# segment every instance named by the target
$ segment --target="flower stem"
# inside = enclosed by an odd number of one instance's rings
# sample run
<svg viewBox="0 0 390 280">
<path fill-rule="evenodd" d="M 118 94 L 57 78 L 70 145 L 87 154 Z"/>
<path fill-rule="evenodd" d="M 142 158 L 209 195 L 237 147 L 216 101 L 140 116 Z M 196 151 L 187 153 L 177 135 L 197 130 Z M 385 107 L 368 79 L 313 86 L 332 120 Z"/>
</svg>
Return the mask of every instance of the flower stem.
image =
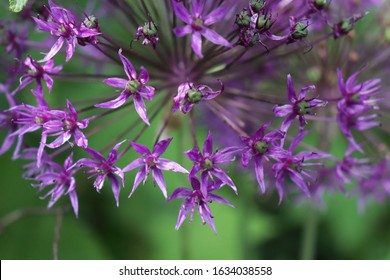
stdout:
<svg viewBox="0 0 390 280">
<path fill-rule="evenodd" d="M 311 208 L 308 214 L 307 219 L 304 225 L 303 232 L 302 240 L 301 255 L 301 259 L 304 260 L 310 260 L 315 258 L 316 252 L 317 235 L 318 219 L 318 213 L 316 209 L 312 208 Z"/>
</svg>

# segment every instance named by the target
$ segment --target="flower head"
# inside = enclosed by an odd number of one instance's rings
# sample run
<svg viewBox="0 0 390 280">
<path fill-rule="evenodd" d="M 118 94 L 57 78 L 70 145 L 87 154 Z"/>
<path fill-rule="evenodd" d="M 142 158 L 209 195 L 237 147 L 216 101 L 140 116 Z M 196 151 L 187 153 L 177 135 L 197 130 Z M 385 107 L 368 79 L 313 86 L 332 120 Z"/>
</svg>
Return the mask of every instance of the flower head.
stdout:
<svg viewBox="0 0 390 280">
<path fill-rule="evenodd" d="M 150 125 L 146 112 L 146 107 L 144 99 L 148 100 L 152 100 L 154 96 L 154 88 L 145 84 L 149 82 L 149 75 L 146 69 L 141 66 L 140 73 L 138 77 L 135 69 L 131 63 L 126 57 L 122 55 L 122 48 L 118 52 L 126 74 L 129 80 L 126 80 L 122 78 L 109 78 L 104 80 L 103 82 L 110 86 L 122 89 L 121 93 L 119 97 L 113 100 L 95 105 L 96 107 L 105 108 L 117 108 L 121 106 L 132 96 L 136 110 L 141 119 L 148 125 Z"/>
<path fill-rule="evenodd" d="M 168 138 L 157 143 L 153 148 L 152 152 L 144 145 L 131 142 L 131 144 L 135 151 L 142 156 L 142 157 L 135 160 L 121 170 L 124 172 L 127 172 L 136 168 L 141 167 L 137 173 L 135 179 L 134 183 L 133 188 L 129 196 L 130 197 L 134 192 L 142 181 L 144 184 L 151 170 L 153 180 L 156 182 L 166 199 L 167 197 L 167 193 L 165 180 L 161 170 L 177 172 L 188 173 L 188 171 L 178 164 L 174 162 L 164 158 L 159 157 L 165 152 L 173 138 Z"/>
</svg>

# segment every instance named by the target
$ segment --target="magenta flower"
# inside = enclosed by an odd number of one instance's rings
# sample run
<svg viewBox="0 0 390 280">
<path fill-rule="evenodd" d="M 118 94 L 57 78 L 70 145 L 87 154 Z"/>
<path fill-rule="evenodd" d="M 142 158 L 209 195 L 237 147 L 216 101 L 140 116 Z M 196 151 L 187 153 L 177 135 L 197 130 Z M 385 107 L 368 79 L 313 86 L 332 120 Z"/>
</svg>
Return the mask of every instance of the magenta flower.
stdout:
<svg viewBox="0 0 390 280">
<path fill-rule="evenodd" d="M 123 64 L 125 72 L 129 80 L 127 80 L 120 78 L 109 78 L 104 80 L 103 82 L 112 87 L 123 89 L 119 97 L 113 100 L 95 105 L 96 107 L 105 108 L 110 108 L 114 109 L 122 106 L 132 95 L 136 111 L 141 119 L 148 125 L 150 125 L 146 112 L 146 107 L 144 102 L 144 98 L 150 101 L 154 98 L 154 88 L 150 86 L 145 85 L 149 80 L 149 75 L 146 69 L 141 66 L 140 71 L 138 78 L 135 69 L 131 63 L 126 57 L 122 55 L 122 49 L 120 49 L 118 53 Z"/>
<path fill-rule="evenodd" d="M 191 14 L 183 4 L 183 3 L 172 0 L 172 4 L 176 16 L 186 24 L 185 26 L 174 28 L 174 32 L 178 37 L 182 37 L 191 34 L 191 46 L 196 55 L 200 58 L 203 58 L 202 51 L 202 40 L 201 36 L 203 36 L 208 40 L 215 44 L 231 48 L 232 46 L 226 39 L 208 27 L 223 18 L 229 8 L 221 6 L 213 10 L 208 14 L 204 16 L 204 1 L 198 0 L 193 0 Z"/>
<path fill-rule="evenodd" d="M 56 42 L 51 49 L 46 55 L 40 62 L 44 62 L 49 60 L 55 56 L 59 51 L 65 42 L 66 48 L 66 63 L 70 60 L 75 50 L 75 46 L 78 38 L 87 38 L 93 36 L 99 35 L 100 33 L 92 29 L 87 28 L 76 24 L 76 20 L 74 15 L 68 10 L 62 7 L 57 6 L 53 1 L 50 0 L 48 1 L 49 5 L 48 12 L 50 16 L 48 21 L 45 21 L 38 18 L 32 17 L 42 31 L 48 32 L 53 35 L 58 37 Z"/>
<path fill-rule="evenodd" d="M 50 160 L 44 163 L 50 168 L 38 176 L 34 180 L 39 183 L 33 186 L 38 188 L 39 191 L 46 189 L 53 185 L 50 191 L 49 191 L 41 198 L 43 199 L 50 196 L 48 207 L 50 208 L 57 202 L 59 198 L 65 195 L 69 196 L 73 210 L 76 216 L 78 216 L 78 200 L 76 190 L 76 181 L 73 176 L 74 172 L 70 168 L 73 163 L 73 152 L 65 161 L 63 166 L 60 165 Z"/>
<path fill-rule="evenodd" d="M 154 147 L 152 152 L 144 145 L 131 142 L 131 144 L 135 151 L 142 156 L 142 157 L 135 160 L 121 170 L 124 172 L 127 172 L 141 166 L 136 175 L 134 183 L 133 188 L 129 196 L 130 197 L 134 192 L 142 181 L 144 184 L 151 170 L 152 172 L 152 177 L 154 181 L 159 187 L 166 199 L 167 197 L 167 193 L 165 180 L 161 171 L 163 170 L 168 171 L 179 172 L 184 173 L 188 173 L 188 171 L 178 164 L 174 162 L 164 158 L 160 158 L 167 148 L 173 138 L 168 138 L 157 143 Z"/>
<path fill-rule="evenodd" d="M 242 157 L 241 162 L 244 167 L 247 167 L 252 158 L 254 159 L 255 172 L 257 181 L 263 193 L 265 192 L 264 175 L 263 159 L 269 160 L 269 157 L 277 158 L 284 151 L 280 146 L 280 140 L 285 137 L 285 133 L 280 130 L 276 130 L 265 134 L 265 130 L 269 127 L 269 123 L 263 125 L 250 137 L 242 136 L 241 140 L 245 146 L 242 151 Z"/>
<path fill-rule="evenodd" d="M 13 91 L 13 95 L 14 94 L 21 90 L 31 83 L 35 80 L 37 84 L 36 91 L 37 95 L 43 98 L 43 94 L 44 94 L 42 86 L 42 79 L 45 83 L 51 93 L 53 85 L 53 80 L 50 75 L 53 74 L 57 74 L 62 68 L 62 66 L 54 66 L 54 61 L 51 59 L 47 61 L 44 65 L 40 65 L 37 61 L 33 59 L 29 56 L 28 56 L 22 64 L 27 70 L 25 74 L 20 78 L 20 83 L 18 87 Z"/>
<path fill-rule="evenodd" d="M 293 140 L 290 145 L 289 149 L 283 153 L 280 153 L 276 159 L 278 161 L 272 167 L 275 173 L 276 181 L 276 187 L 279 194 L 279 204 L 283 199 L 284 192 L 283 187 L 283 182 L 285 182 L 286 178 L 290 178 L 306 195 L 306 196 L 310 197 L 310 193 L 307 180 L 314 180 L 314 177 L 304 167 L 310 166 L 323 165 L 320 163 L 308 163 L 308 161 L 329 157 L 329 155 L 323 153 L 319 153 L 306 151 L 300 152 L 293 156 L 293 152 L 304 137 L 309 131 L 305 130 L 306 131 L 300 131 L 298 135 Z"/>
<path fill-rule="evenodd" d="M 356 142 L 352 134 L 352 129 L 363 131 L 381 125 L 376 119 L 378 115 L 370 112 L 380 109 L 376 104 L 379 99 L 371 97 L 377 95 L 380 88 L 380 79 L 374 79 L 359 83 L 356 80 L 357 76 L 365 69 L 363 68 L 356 72 L 344 82 L 341 70 L 337 69 L 339 91 L 342 95 L 342 97 L 338 103 L 337 106 L 338 111 L 337 120 L 341 130 L 348 140 L 351 145 L 357 150 L 363 153 L 362 149 Z"/>
<path fill-rule="evenodd" d="M 67 106 L 68 112 L 60 111 L 59 115 L 56 119 L 48 121 L 43 124 L 44 131 L 42 135 L 57 137 L 52 143 L 45 145 L 51 149 L 61 147 L 65 142 L 67 142 L 73 135 L 76 145 L 85 149 L 88 145 L 88 141 L 84 134 L 81 130 L 87 128 L 89 121 L 88 119 L 78 120 L 78 114 L 77 112 L 69 100 L 67 100 Z"/>
<path fill-rule="evenodd" d="M 190 150 L 185 152 L 185 154 L 189 159 L 195 163 L 190 171 L 189 178 L 196 177 L 196 174 L 201 170 L 201 179 L 203 187 L 207 186 L 208 179 L 212 179 L 210 180 L 213 181 L 213 177 L 217 178 L 225 184 L 229 186 L 237 193 L 237 189 L 231 178 L 227 175 L 226 171 L 223 170 L 217 166 L 217 165 L 233 161 L 235 159 L 233 155 L 242 149 L 238 147 L 229 147 L 213 152 L 213 142 L 211 133 L 209 132 L 207 137 L 204 142 L 203 151 L 202 153 L 197 146 Z M 205 195 L 207 190 L 202 190 Z"/>
<path fill-rule="evenodd" d="M 110 181 L 112 189 L 116 202 L 116 203 L 119 208 L 119 203 L 120 185 L 122 182 L 122 187 L 124 187 L 124 172 L 118 167 L 114 165 L 119 158 L 117 153 L 120 146 L 124 141 L 123 141 L 114 146 L 114 147 L 108 155 L 107 159 L 99 152 L 91 148 L 86 148 L 85 151 L 89 154 L 91 158 L 84 158 L 77 161 L 74 165 L 83 168 L 87 168 L 89 169 L 86 173 L 91 175 L 87 178 L 96 178 L 93 184 L 95 188 L 99 193 L 102 188 L 106 177 Z"/>
<path fill-rule="evenodd" d="M 197 208 L 203 224 L 208 224 L 212 230 L 216 233 L 216 228 L 213 221 L 213 216 L 209 207 L 208 203 L 215 202 L 228 205 L 234 208 L 234 206 L 228 201 L 222 197 L 212 193 L 214 191 L 219 189 L 223 186 L 223 182 L 219 180 L 214 181 L 216 182 L 209 181 L 206 187 L 201 187 L 201 183 L 199 182 L 197 178 L 191 177 L 190 179 L 192 190 L 187 188 L 182 187 L 175 189 L 171 196 L 169 197 L 168 201 L 175 199 L 183 198 L 185 199 L 180 208 L 178 219 L 176 225 L 176 230 L 178 230 L 188 215 L 190 215 L 189 219 L 191 223 L 192 221 L 194 212 L 196 207 Z M 206 192 L 201 191 L 202 189 L 206 189 Z"/>
<path fill-rule="evenodd" d="M 211 100 L 215 98 L 223 92 L 224 87 L 221 81 L 221 89 L 217 91 L 213 91 L 209 86 L 203 85 L 194 86 L 194 83 L 182 83 L 178 88 L 178 94 L 174 97 L 174 101 L 173 112 L 175 112 L 180 109 L 183 113 L 188 113 L 192 109 L 194 105 L 204 100 Z"/>
<path fill-rule="evenodd" d="M 305 87 L 301 89 L 298 96 L 294 88 L 293 82 L 290 74 L 288 74 L 287 79 L 287 92 L 288 98 L 291 103 L 286 105 L 280 106 L 276 106 L 272 109 L 276 117 L 283 117 L 287 116 L 283 122 L 281 128 L 282 131 L 286 132 L 295 118 L 298 117 L 300 125 L 299 126 L 300 130 L 302 130 L 306 124 L 306 120 L 304 116 L 308 114 L 312 114 L 311 109 L 313 108 L 326 106 L 327 102 L 316 98 L 306 99 L 306 93 L 311 90 L 315 90 L 315 86 L 313 85 Z"/>
</svg>

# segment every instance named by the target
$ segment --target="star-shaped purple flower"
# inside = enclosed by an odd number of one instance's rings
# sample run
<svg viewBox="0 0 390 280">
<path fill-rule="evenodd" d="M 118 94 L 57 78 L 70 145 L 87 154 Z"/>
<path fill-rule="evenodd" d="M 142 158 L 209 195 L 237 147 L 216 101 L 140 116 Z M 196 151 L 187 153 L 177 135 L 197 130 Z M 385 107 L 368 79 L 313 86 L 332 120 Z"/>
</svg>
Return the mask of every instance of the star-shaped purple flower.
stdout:
<svg viewBox="0 0 390 280">
<path fill-rule="evenodd" d="M 204 100 L 211 100 L 215 98 L 223 92 L 224 87 L 221 81 L 221 89 L 217 91 L 213 91 L 209 86 L 201 84 L 195 87 L 193 83 L 182 83 L 178 88 L 178 94 L 174 97 L 174 101 L 173 112 L 175 112 L 180 109 L 184 113 L 190 112 L 194 105 Z"/>
<path fill-rule="evenodd" d="M 116 204 L 119 208 L 119 196 L 121 181 L 124 188 L 125 182 L 125 178 L 123 172 L 119 167 L 115 166 L 115 164 L 118 159 L 118 150 L 120 146 L 124 141 L 122 141 L 114 146 L 114 147 L 108 155 L 106 159 L 102 154 L 95 150 L 91 148 L 86 148 L 85 150 L 92 158 L 83 158 L 77 161 L 74 165 L 83 168 L 87 168 L 89 169 L 86 173 L 91 175 L 87 178 L 92 178 L 96 177 L 95 181 L 93 185 L 98 192 L 103 188 L 104 181 L 105 181 L 107 177 L 111 184 L 112 192 L 115 198 Z"/>
<path fill-rule="evenodd" d="M 127 172 L 136 168 L 141 167 L 137 173 L 135 179 L 134 183 L 133 188 L 129 196 L 130 197 L 134 192 L 142 181 L 145 182 L 150 171 L 152 171 L 152 177 L 159 187 L 166 199 L 167 197 L 167 193 L 165 180 L 161 170 L 178 172 L 185 173 L 189 173 L 186 169 L 174 162 L 160 157 L 165 152 L 173 138 L 168 138 L 157 143 L 151 152 L 146 146 L 131 141 L 131 144 L 135 151 L 142 156 L 142 157 L 135 160 L 121 170 L 124 172 Z"/>
<path fill-rule="evenodd" d="M 293 156 L 293 152 L 297 147 L 304 137 L 309 131 L 305 129 L 304 131 L 300 131 L 298 135 L 294 138 L 290 145 L 289 149 L 283 153 L 280 153 L 276 159 L 278 161 L 272 167 L 275 173 L 276 181 L 276 187 L 279 194 L 279 203 L 281 203 L 283 199 L 284 192 L 283 187 L 283 183 L 287 177 L 291 179 L 306 195 L 306 196 L 310 197 L 310 193 L 307 180 L 314 180 L 313 176 L 304 167 L 310 166 L 323 165 L 320 163 L 308 163 L 307 161 L 325 158 L 330 156 L 328 154 L 306 151 L 302 151 Z"/>
<path fill-rule="evenodd" d="M 356 80 L 357 76 L 362 72 L 364 67 L 350 76 L 345 83 L 344 81 L 341 70 L 337 70 L 339 92 L 343 95 L 337 105 L 338 112 L 337 121 L 341 130 L 351 145 L 360 152 L 363 153 L 363 149 L 357 144 L 352 134 L 352 129 L 355 129 L 359 131 L 363 131 L 381 125 L 376 119 L 378 115 L 372 112 L 379 109 L 379 108 L 376 104 L 379 99 L 373 97 L 378 94 L 378 89 L 379 91 L 381 79 L 374 79 L 359 83 Z"/>
<path fill-rule="evenodd" d="M 149 75 L 146 69 L 142 65 L 140 69 L 140 73 L 138 77 L 135 69 L 131 63 L 126 57 L 122 55 L 122 48 L 118 52 L 126 74 L 129 80 L 124 79 L 120 78 L 109 78 L 104 80 L 103 82 L 110 86 L 122 89 L 122 91 L 119 97 L 113 100 L 95 105 L 96 107 L 105 108 L 111 108 L 113 109 L 122 106 L 132 95 L 136 111 L 141 119 L 148 125 L 150 125 L 149 121 L 147 117 L 146 107 L 144 99 L 151 101 L 153 99 L 155 90 L 153 87 L 145 85 L 149 80 Z"/>
<path fill-rule="evenodd" d="M 211 133 L 209 132 L 207 137 L 204 142 L 203 151 L 201 152 L 198 147 L 196 147 L 190 150 L 185 152 L 186 156 L 195 163 L 190 171 L 189 177 L 196 177 L 197 172 L 201 171 L 201 177 L 202 185 L 206 186 L 209 179 L 213 182 L 213 177 L 217 178 L 225 184 L 229 186 L 237 193 L 237 189 L 231 178 L 227 175 L 226 171 L 223 170 L 217 166 L 217 165 L 233 161 L 235 159 L 234 154 L 235 154 L 242 149 L 239 147 L 229 147 L 213 152 L 213 142 Z M 205 195 L 207 190 L 203 190 Z"/>
<path fill-rule="evenodd" d="M 178 37 L 182 37 L 191 33 L 191 45 L 194 52 L 199 58 L 203 58 L 202 51 L 202 40 L 201 36 L 203 36 L 208 40 L 215 44 L 230 48 L 233 46 L 228 41 L 209 27 L 211 25 L 223 18 L 228 9 L 226 6 L 221 6 L 215 9 L 208 14 L 204 16 L 204 1 L 200 0 L 193 0 L 191 14 L 183 4 L 183 3 L 172 0 L 172 5 L 174 9 L 176 16 L 186 24 L 185 26 L 174 28 L 174 32 Z"/>
<path fill-rule="evenodd" d="M 75 46 L 78 38 L 87 38 L 93 36 L 99 35 L 100 33 L 96 31 L 77 24 L 75 16 L 68 10 L 62 7 L 57 6 L 53 1 L 49 0 L 48 2 L 50 8 L 47 9 L 50 16 L 48 21 L 33 17 L 34 20 L 42 31 L 48 32 L 53 35 L 59 37 L 55 43 L 50 50 L 46 55 L 40 62 L 44 62 L 49 60 L 55 56 L 59 51 L 62 47 L 65 42 L 66 46 L 66 63 L 70 60 L 75 50 Z"/>
<path fill-rule="evenodd" d="M 286 105 L 280 106 L 276 106 L 272 109 L 276 117 L 283 117 L 287 116 L 283 122 L 281 128 L 282 131 L 286 132 L 295 118 L 298 117 L 300 125 L 299 126 L 300 130 L 302 130 L 306 124 L 306 120 L 304 116 L 308 114 L 312 114 L 311 109 L 313 108 L 326 106 L 327 102 L 316 98 L 306 99 L 306 95 L 308 91 L 315 90 L 315 86 L 313 85 L 308 86 L 301 89 L 298 96 L 294 88 L 293 82 L 290 74 L 288 74 L 287 79 L 287 92 L 288 98 L 291 103 Z"/>
<path fill-rule="evenodd" d="M 195 208 L 197 208 L 203 224 L 208 224 L 212 230 L 216 233 L 216 228 L 213 221 L 213 216 L 209 207 L 208 203 L 215 202 L 228 205 L 232 207 L 235 206 L 222 197 L 211 192 L 220 189 L 223 185 L 223 181 L 217 180 L 214 182 L 209 181 L 206 187 L 201 187 L 201 184 L 197 178 L 191 177 L 190 179 L 192 190 L 187 188 L 181 187 L 176 189 L 169 198 L 168 201 L 175 199 L 185 198 L 185 199 L 180 208 L 178 219 L 176 225 L 176 230 L 178 230 L 188 215 L 190 215 L 190 222 L 192 221 Z M 205 193 L 200 189 L 206 189 Z"/>
<path fill-rule="evenodd" d="M 265 130 L 269 127 L 269 123 L 263 125 L 250 137 L 244 136 L 240 138 L 245 146 L 242 151 L 242 157 L 241 162 L 244 167 L 247 167 L 252 158 L 254 159 L 254 163 L 256 176 L 257 181 L 263 193 L 265 192 L 264 175 L 263 159 L 269 160 L 268 157 L 277 157 L 284 151 L 280 146 L 280 140 L 285 137 L 285 133 L 280 130 L 276 130 L 265 134 Z"/>
<path fill-rule="evenodd" d="M 61 146 L 70 139 L 73 135 L 76 145 L 83 148 L 87 148 L 88 144 L 88 140 L 84 134 L 81 130 L 87 128 L 89 121 L 88 119 L 78 120 L 78 113 L 69 100 L 67 100 L 67 106 L 68 112 L 63 112 L 63 119 L 59 118 L 45 122 L 43 125 L 44 130 L 43 134 L 47 136 L 57 137 L 52 143 L 45 145 L 52 149 L 57 148 Z"/>
<path fill-rule="evenodd" d="M 68 158 L 65 161 L 63 166 L 50 160 L 46 161 L 45 164 L 49 167 L 47 171 L 44 172 L 38 176 L 34 180 L 39 183 L 33 186 L 36 187 L 41 191 L 53 185 L 50 191 L 48 192 L 42 197 L 43 199 L 50 196 L 50 200 L 48 206 L 49 208 L 53 206 L 58 200 L 61 196 L 68 195 L 70 199 L 75 215 L 78 216 L 78 200 L 76 190 L 76 181 L 73 175 L 75 171 L 69 168 L 73 165 L 73 153 L 72 152 Z"/>
</svg>

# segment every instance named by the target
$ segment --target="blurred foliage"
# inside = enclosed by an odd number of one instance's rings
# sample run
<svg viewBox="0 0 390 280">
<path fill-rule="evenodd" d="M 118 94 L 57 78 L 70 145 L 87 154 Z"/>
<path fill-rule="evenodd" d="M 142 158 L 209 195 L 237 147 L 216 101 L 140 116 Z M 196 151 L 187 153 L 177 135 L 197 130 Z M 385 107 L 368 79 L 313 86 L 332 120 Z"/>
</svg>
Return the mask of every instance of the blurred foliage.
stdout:
<svg viewBox="0 0 390 280">
<path fill-rule="evenodd" d="M 240 194 L 237 198 L 230 189 L 219 190 L 236 208 L 215 204 L 211 205 L 218 233 L 214 234 L 207 226 L 203 226 L 196 213 L 191 224 L 185 222 L 179 231 L 174 230 L 181 201 L 166 203 L 160 191 L 148 180 L 146 184 L 140 187 L 131 198 L 127 199 L 134 180 L 135 170 L 126 175 L 126 185 L 121 194 L 119 209 L 115 205 L 110 186 L 106 184 L 100 194 L 96 193 L 90 180 L 79 178 L 77 189 L 80 205 L 80 215 L 77 219 L 69 210 L 65 215 L 61 229 L 59 259 L 301 259 L 304 231 L 309 220 L 316 230 L 314 254 L 315 259 L 390 259 L 390 206 L 369 203 L 364 212 L 358 212 L 356 198 L 348 197 L 340 193 L 330 193 L 325 196 L 325 208 L 317 209 L 309 202 L 297 203 L 293 197 L 279 205 L 276 193 L 260 196 L 258 187 L 252 175 L 241 170 L 231 170 L 232 177 L 239 189 Z M 0 259 L 51 259 L 56 219 L 53 213 L 28 215 L 0 229 Z M 15 211 L 30 209 L 45 209 L 48 201 L 39 199 L 40 194 L 31 187 L 29 182 L 21 178 L 23 161 L 11 161 L 11 152 L 0 157 L 0 219 Z M 65 80 L 55 80 L 53 91 L 48 101 L 52 106 L 63 107 L 66 97 L 75 102 L 90 98 L 98 98 L 113 92 L 105 85 L 81 79 L 76 83 L 69 83 Z M 177 118 L 178 129 L 171 129 L 168 136 L 174 136 L 174 140 L 164 157 L 183 163 L 189 169 L 189 163 L 180 152 L 190 148 L 192 144 L 186 121 Z M 123 123 L 129 123 L 137 117 L 130 113 L 129 107 L 113 115 L 113 121 L 103 131 L 90 138 L 90 145 L 100 149 L 103 143 L 110 143 L 115 132 L 123 128 Z M 165 173 L 169 194 L 178 186 L 189 186 L 184 175 Z M 140 142 L 151 146 L 164 116 L 161 114 L 151 128 L 140 138 Z M 74 60 L 63 68 L 65 72 L 78 72 L 82 66 L 85 72 L 90 72 L 95 65 L 76 64 Z M 334 155 L 342 155 L 346 144 L 336 138 L 331 148 Z M 131 152 L 117 164 L 123 166 L 136 156 Z M 57 208 L 68 204 L 68 198 L 64 197 L 54 206 Z M 119 67 L 106 68 L 104 73 L 117 73 Z M 134 137 L 134 132 L 130 132 L 121 139 Z M 201 143 L 206 134 L 203 130 L 199 135 Z M 29 142 L 37 142 L 38 138 L 28 137 Z M 314 139 L 307 139 L 313 143 L 319 140 Z M 56 58 L 62 63 L 64 57 Z M 76 156 L 83 155 L 77 151 Z M 5 132 L 1 132 L 1 140 Z"/>
</svg>

